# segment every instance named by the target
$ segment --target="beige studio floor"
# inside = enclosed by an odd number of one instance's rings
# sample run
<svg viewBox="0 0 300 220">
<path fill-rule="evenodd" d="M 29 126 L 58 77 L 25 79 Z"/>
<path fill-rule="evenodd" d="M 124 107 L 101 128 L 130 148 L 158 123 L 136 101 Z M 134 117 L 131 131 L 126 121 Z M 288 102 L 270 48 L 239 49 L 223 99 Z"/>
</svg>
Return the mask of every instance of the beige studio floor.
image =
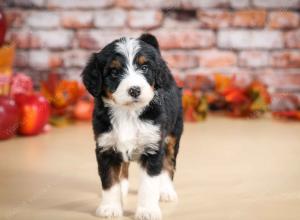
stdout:
<svg viewBox="0 0 300 220">
<path fill-rule="evenodd" d="M 216 219 L 263 220 L 274 219 L 283 220 L 300 220 L 300 123 L 287 123 L 275 121 L 270 119 L 256 120 L 234 120 L 226 118 L 210 117 L 206 122 L 197 124 L 186 124 L 178 162 L 178 171 L 175 177 L 175 183 L 180 199 L 178 204 L 162 204 L 163 217 L 167 220 L 190 219 L 205 220 Z M 92 136 L 89 124 L 79 124 L 62 129 L 57 128 L 46 134 L 30 138 L 17 138 L 0 143 L 0 219 L 36 220 L 61 219 L 99 219 L 93 215 L 100 198 L 100 185 L 96 170 L 96 166 Z M 138 170 L 136 165 L 130 167 L 131 180 L 130 193 L 125 208 L 125 219 L 132 219 L 135 211 Z"/>
</svg>

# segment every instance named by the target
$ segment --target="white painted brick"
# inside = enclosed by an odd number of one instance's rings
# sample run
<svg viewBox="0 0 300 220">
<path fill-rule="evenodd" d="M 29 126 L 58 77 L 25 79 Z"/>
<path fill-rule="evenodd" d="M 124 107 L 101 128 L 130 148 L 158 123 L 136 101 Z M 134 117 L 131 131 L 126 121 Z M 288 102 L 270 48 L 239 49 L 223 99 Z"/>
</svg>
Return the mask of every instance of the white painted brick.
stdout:
<svg viewBox="0 0 300 220">
<path fill-rule="evenodd" d="M 180 0 L 180 5 L 185 8 L 211 8 L 225 6 L 229 5 L 229 0 Z"/>
<path fill-rule="evenodd" d="M 131 11 L 129 14 L 129 18 L 128 22 L 130 27 L 135 28 L 144 28 L 144 29 L 157 27 L 161 25 L 163 18 L 163 16 L 161 12 L 160 11 L 152 10 L 142 10 L 138 11 Z"/>
<path fill-rule="evenodd" d="M 250 6 L 250 0 L 230 0 L 230 3 L 231 7 L 236 8 L 245 8 Z"/>
<path fill-rule="evenodd" d="M 114 3 L 114 0 L 48 0 L 48 7 L 51 8 L 78 8 L 85 9 L 102 8 L 110 6 Z"/>
<path fill-rule="evenodd" d="M 283 48 L 283 37 L 281 32 L 280 31 L 258 30 L 223 30 L 218 33 L 217 39 L 218 37 L 218 46 L 222 48 L 245 49 L 252 49 L 259 48 L 266 49 L 279 48 Z"/>
<path fill-rule="evenodd" d="M 257 7 L 274 8 L 299 8 L 300 6 L 300 1 L 298 0 L 253 0 L 253 5 Z"/>
<path fill-rule="evenodd" d="M 56 30 L 54 31 L 38 31 L 33 33 L 35 34 L 40 41 L 41 47 L 51 48 L 54 49 L 69 48 L 72 44 L 73 35 L 72 31 L 60 30 Z"/>
<path fill-rule="evenodd" d="M 243 51 L 239 53 L 239 62 L 240 66 L 247 67 L 252 67 L 256 68 L 261 67 L 266 67 L 269 63 L 269 53 L 266 51 Z"/>
<path fill-rule="evenodd" d="M 55 28 L 59 27 L 59 17 L 57 13 L 53 12 L 42 12 L 32 11 L 28 16 L 26 23 L 29 26 L 35 28 Z"/>
<path fill-rule="evenodd" d="M 37 70 L 47 70 L 49 66 L 49 59 L 50 55 L 49 51 L 45 50 L 33 50 L 29 51 L 29 66 Z"/>
<path fill-rule="evenodd" d="M 98 27 L 123 27 L 126 23 L 127 18 L 127 14 L 124 10 L 120 9 L 111 9 L 109 10 L 103 10 L 95 12 L 95 26 Z"/>
</svg>

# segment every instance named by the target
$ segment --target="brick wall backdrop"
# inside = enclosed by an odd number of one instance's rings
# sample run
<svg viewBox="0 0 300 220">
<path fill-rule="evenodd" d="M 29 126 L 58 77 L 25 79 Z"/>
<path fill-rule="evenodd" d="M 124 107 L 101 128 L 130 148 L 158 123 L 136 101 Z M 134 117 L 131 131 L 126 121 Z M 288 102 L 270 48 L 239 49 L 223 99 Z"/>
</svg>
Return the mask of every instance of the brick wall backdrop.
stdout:
<svg viewBox="0 0 300 220">
<path fill-rule="evenodd" d="M 78 79 L 82 68 L 91 53 L 99 50 L 106 44 L 116 38 L 123 36 L 138 36 L 145 31 L 155 34 L 158 38 L 165 58 L 175 74 L 183 78 L 190 78 L 200 74 L 211 74 L 217 72 L 234 73 L 243 80 L 256 77 L 268 84 L 272 93 L 283 92 L 291 92 L 296 94 L 300 93 L 300 35 L 299 14 L 300 0 L 133 0 L 6 0 L 6 12 L 11 28 L 8 38 L 12 38 L 16 41 L 18 49 L 15 65 L 16 69 L 23 71 L 33 76 L 36 81 L 45 78 L 47 73 L 51 70 L 57 71 L 69 78 Z"/>
</svg>

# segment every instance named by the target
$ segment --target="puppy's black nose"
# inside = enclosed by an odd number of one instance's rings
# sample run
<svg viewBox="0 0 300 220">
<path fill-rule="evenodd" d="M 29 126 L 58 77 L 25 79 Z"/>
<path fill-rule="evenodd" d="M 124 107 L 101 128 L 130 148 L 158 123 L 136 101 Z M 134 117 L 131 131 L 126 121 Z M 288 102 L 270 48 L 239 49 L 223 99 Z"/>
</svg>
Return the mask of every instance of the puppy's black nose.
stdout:
<svg viewBox="0 0 300 220">
<path fill-rule="evenodd" d="M 129 95 L 135 98 L 137 98 L 141 93 L 141 88 L 137 86 L 132 86 L 134 87 L 129 88 L 128 93 Z"/>
</svg>

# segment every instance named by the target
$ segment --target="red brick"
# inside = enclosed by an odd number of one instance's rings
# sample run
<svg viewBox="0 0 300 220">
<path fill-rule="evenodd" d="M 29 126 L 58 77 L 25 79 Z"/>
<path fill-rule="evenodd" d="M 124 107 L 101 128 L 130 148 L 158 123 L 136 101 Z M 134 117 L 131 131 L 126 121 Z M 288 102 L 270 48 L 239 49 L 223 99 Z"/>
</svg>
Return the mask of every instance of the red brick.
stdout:
<svg viewBox="0 0 300 220">
<path fill-rule="evenodd" d="M 18 30 L 20 31 L 15 31 L 9 32 L 8 36 L 8 40 L 9 39 L 15 42 L 17 48 L 25 49 L 34 48 L 38 48 L 40 45 L 40 40 L 36 37 L 38 36 L 33 35 L 32 32 L 27 31 L 23 30 Z"/>
<path fill-rule="evenodd" d="M 267 49 L 282 48 L 283 46 L 283 37 L 281 32 L 273 30 L 274 31 L 266 30 L 221 30 L 218 34 L 218 46 L 222 48 L 246 49 Z"/>
<path fill-rule="evenodd" d="M 60 55 L 58 54 L 50 54 L 48 61 L 49 69 L 54 69 L 60 67 L 62 67 L 64 62 Z"/>
<path fill-rule="evenodd" d="M 94 30 L 90 30 L 88 31 L 82 31 L 78 32 L 76 37 L 79 43 L 80 48 L 87 49 L 98 50 L 102 48 L 112 41 L 121 37 L 127 36 L 130 37 L 138 37 L 139 35 L 134 32 L 116 31 L 112 31 Z"/>
<path fill-rule="evenodd" d="M 9 4 L 14 6 L 21 7 L 31 8 L 34 7 L 41 7 L 45 6 L 45 0 L 10 0 Z"/>
<path fill-rule="evenodd" d="M 199 23 L 196 19 L 188 20 L 190 21 L 179 20 L 173 17 L 167 16 L 165 16 L 162 26 L 162 29 L 194 29 L 198 29 L 199 27 Z"/>
<path fill-rule="evenodd" d="M 229 1 L 227 0 L 181 0 L 180 3 L 180 7 L 187 9 L 191 9 L 208 8 L 227 7 L 229 6 Z"/>
<path fill-rule="evenodd" d="M 96 50 L 101 48 L 100 47 L 98 43 L 96 38 L 95 38 L 91 32 L 92 31 L 83 31 L 85 32 L 80 32 L 76 34 L 76 39 L 78 42 L 79 47 L 85 49 L 92 49 Z M 103 39 L 103 36 L 102 37 Z"/>
<path fill-rule="evenodd" d="M 153 1 L 145 0 L 117 0 L 117 6 L 118 6 L 126 8 L 143 8 L 141 9 L 148 8 L 167 8 L 165 9 L 172 8 L 195 9 L 204 8 L 225 7 L 229 6 L 229 1 L 227 0 L 178 0 L 180 1 L 174 0 L 151 0 Z"/>
<path fill-rule="evenodd" d="M 286 68 L 295 67 L 300 67 L 300 51 L 295 51 L 295 50 L 293 51 L 283 51 L 273 52 L 271 62 L 273 67 L 282 67 Z"/>
<path fill-rule="evenodd" d="M 140 10 L 138 11 L 131 11 L 129 12 L 129 16 L 128 23 L 131 28 L 135 28 L 148 29 L 159 27 L 161 25 L 163 18 L 161 11 L 149 10 Z"/>
<path fill-rule="evenodd" d="M 260 80 L 264 83 L 269 86 L 270 90 L 275 91 L 287 91 L 285 92 L 299 91 L 300 85 L 300 71 L 299 69 L 295 71 L 291 72 L 286 70 L 273 71 L 275 70 L 271 69 L 265 72 L 261 72 L 256 76 L 258 80 Z"/>
<path fill-rule="evenodd" d="M 10 37 L 9 38 L 15 42 L 18 49 L 19 48 L 25 49 L 36 48 L 45 48 L 58 49 L 67 48 L 71 47 L 73 38 L 73 34 L 71 31 L 59 30 L 41 30 L 32 32 L 20 30 L 21 31 L 15 31 L 10 33 Z"/>
<path fill-rule="evenodd" d="M 300 102 L 299 98 L 294 94 L 289 93 L 285 92 L 276 92 L 272 94 L 271 104 L 270 105 L 270 109 L 273 111 L 286 111 L 295 110 L 299 108 Z"/>
<path fill-rule="evenodd" d="M 266 11 L 264 10 L 240 10 L 242 11 L 238 11 L 233 14 L 232 25 L 235 27 L 251 27 L 251 28 L 255 27 L 259 28 L 264 27 L 266 19 Z"/>
<path fill-rule="evenodd" d="M 184 79 L 184 87 L 190 89 L 195 90 L 199 90 L 199 89 L 203 90 L 212 89 L 213 87 L 213 81 L 206 75 L 196 75 L 188 74 Z"/>
<path fill-rule="evenodd" d="M 205 48 L 212 47 L 215 43 L 215 36 L 213 32 L 212 31 L 194 30 L 188 30 L 190 31 L 183 30 L 177 29 L 179 30 L 159 30 L 153 33 L 157 36 L 157 37 L 159 41 L 161 48 L 166 49 L 174 49 L 179 48 L 183 49 L 200 48 Z"/>
<path fill-rule="evenodd" d="M 14 66 L 19 68 L 23 68 L 28 67 L 29 60 L 28 53 L 27 51 L 18 50 L 16 53 L 14 61 Z"/>
<path fill-rule="evenodd" d="M 26 18 L 28 15 L 27 11 L 22 10 L 18 9 L 6 9 L 5 12 L 5 14 L 7 22 L 8 27 L 12 27 L 19 28 L 23 26 Z"/>
<path fill-rule="evenodd" d="M 285 34 L 285 43 L 286 47 L 291 48 L 300 48 L 300 29 L 296 30 L 290 31 Z"/>
<path fill-rule="evenodd" d="M 62 66 L 63 62 L 63 61 L 59 55 L 57 54 L 52 54 L 48 51 L 44 50 L 33 50 L 29 52 L 29 63 L 30 67 L 36 70 L 49 70 L 52 68 L 56 68 Z"/>
<path fill-rule="evenodd" d="M 32 11 L 29 15 L 26 21 L 26 25 L 33 28 L 46 29 L 51 28 L 55 28 L 59 27 L 59 17 L 57 13 L 53 12 L 44 12 Z"/>
<path fill-rule="evenodd" d="M 236 65 L 237 61 L 237 57 L 236 54 L 230 51 L 224 51 L 212 50 L 210 51 L 201 51 L 201 52 L 199 56 L 199 63 L 200 67 L 230 67 Z"/>
<path fill-rule="evenodd" d="M 253 68 L 262 67 L 266 67 L 269 63 L 269 55 L 267 51 L 243 51 L 239 53 L 239 65 L 243 67 L 255 67 Z"/>
<path fill-rule="evenodd" d="M 127 17 L 127 13 L 125 10 L 119 9 L 107 9 L 109 10 L 105 10 L 97 11 L 95 14 L 95 26 L 98 27 L 102 28 L 105 27 L 123 27 L 126 25 Z"/>
<path fill-rule="evenodd" d="M 195 75 L 207 75 L 212 78 L 213 78 L 213 74 L 219 73 L 231 75 L 247 75 L 252 73 L 252 70 L 247 69 L 243 68 L 238 68 L 234 66 L 235 67 L 202 67 L 193 69 L 189 69 L 185 71 L 185 75 L 190 75 L 188 74 Z M 241 77 L 242 79 L 244 78 L 242 77 Z"/>
<path fill-rule="evenodd" d="M 272 28 L 279 29 L 290 28 L 294 28 L 298 26 L 299 24 L 299 14 L 294 12 L 283 10 L 281 11 L 271 12 L 269 15 L 269 17 L 268 26 Z"/>
<path fill-rule="evenodd" d="M 108 7 L 113 5 L 114 1 L 115 0 L 48 0 L 47 3 L 49 8 L 70 8 L 74 9 L 75 8 L 86 9 L 103 8 Z"/>
<path fill-rule="evenodd" d="M 165 0 L 151 0 L 153 1 L 145 0 L 116 0 L 116 5 L 120 7 L 127 8 L 142 8 L 140 9 L 149 8 L 161 8 L 164 4 Z"/>
<path fill-rule="evenodd" d="M 208 28 L 215 29 L 229 27 L 231 23 L 231 19 L 232 17 L 230 12 L 222 10 L 201 10 L 197 12 L 197 16 L 200 23 L 200 27 L 204 28 Z"/>
<path fill-rule="evenodd" d="M 193 68 L 198 66 L 198 62 L 196 54 L 191 52 L 181 51 L 164 51 L 162 54 L 163 58 L 165 59 L 167 63 L 170 68 L 176 68 L 180 69 Z"/>
<path fill-rule="evenodd" d="M 300 6 L 299 1 L 297 0 L 253 0 L 253 5 L 257 7 L 274 8 L 299 8 Z"/>
<path fill-rule="evenodd" d="M 81 28 L 91 28 L 93 25 L 93 15 L 91 12 L 77 11 L 70 11 L 62 13 L 60 23 L 61 21 L 62 26 L 66 28 L 70 28 L 74 29 Z"/>
</svg>

